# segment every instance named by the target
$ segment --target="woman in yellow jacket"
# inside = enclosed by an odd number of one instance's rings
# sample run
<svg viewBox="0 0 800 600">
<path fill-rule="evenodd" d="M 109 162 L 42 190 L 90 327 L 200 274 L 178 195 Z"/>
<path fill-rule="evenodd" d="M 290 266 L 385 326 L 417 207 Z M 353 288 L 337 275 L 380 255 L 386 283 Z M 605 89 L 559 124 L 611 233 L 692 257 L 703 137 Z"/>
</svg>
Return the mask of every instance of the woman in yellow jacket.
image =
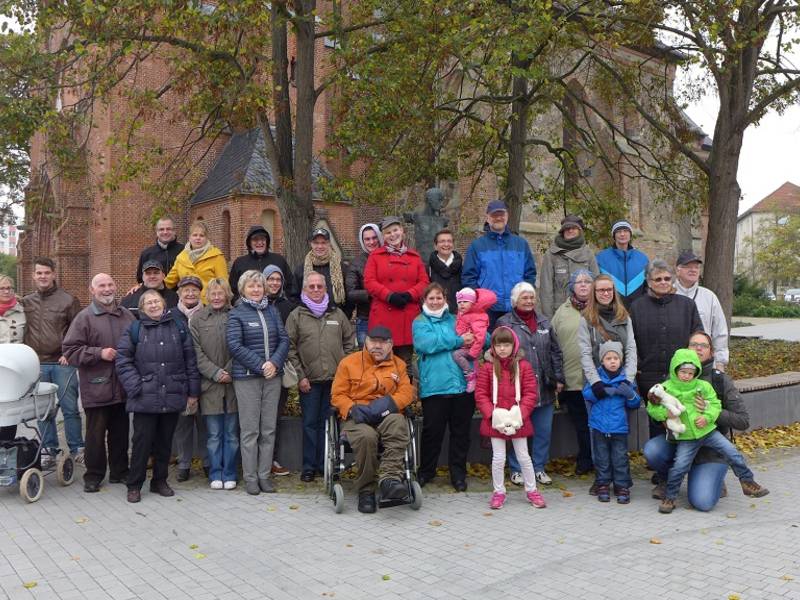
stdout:
<svg viewBox="0 0 800 600">
<path fill-rule="evenodd" d="M 220 249 L 210 243 L 208 236 L 208 229 L 204 221 L 196 221 L 191 225 L 189 239 L 184 250 L 178 255 L 172 268 L 164 280 L 165 287 L 175 288 L 180 280 L 184 277 L 191 275 L 199 277 L 203 284 L 201 295 L 201 302 L 206 305 L 206 284 L 213 278 L 228 278 L 228 273 L 226 260 Z"/>
</svg>

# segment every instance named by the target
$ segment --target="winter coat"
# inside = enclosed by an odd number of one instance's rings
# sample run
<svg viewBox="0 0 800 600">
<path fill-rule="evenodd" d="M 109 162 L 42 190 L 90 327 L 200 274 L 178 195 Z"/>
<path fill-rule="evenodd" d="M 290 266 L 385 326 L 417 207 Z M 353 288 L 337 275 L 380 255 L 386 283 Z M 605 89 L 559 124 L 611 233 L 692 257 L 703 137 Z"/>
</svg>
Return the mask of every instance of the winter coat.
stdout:
<svg viewBox="0 0 800 600">
<path fill-rule="evenodd" d="M 365 320 L 369 319 L 371 300 L 368 292 L 364 286 L 364 270 L 370 254 L 362 251 L 350 264 L 345 275 L 345 286 L 348 304 L 349 303 L 355 306 L 356 314 L 357 318 Z"/>
<path fill-rule="evenodd" d="M 504 325 L 510 327 L 519 339 L 522 356 L 532 365 L 538 384 L 537 394 L 539 407 L 554 403 L 556 394 L 555 389 L 558 382 L 564 383 L 563 358 L 559 342 L 556 334 L 552 329 L 550 321 L 542 314 L 536 311 L 537 328 L 535 332 L 530 331 L 526 323 L 517 315 L 514 310 L 498 319 L 496 326 Z"/>
<path fill-rule="evenodd" d="M 556 243 L 552 243 L 550 247 L 544 254 L 538 274 L 539 290 L 539 308 L 544 315 L 552 317 L 556 310 L 569 296 L 568 285 L 571 274 L 580 269 L 588 270 L 594 275 L 598 274 L 598 267 L 593 253 L 586 244 L 576 249 L 569 250 L 559 247 Z"/>
<path fill-rule="evenodd" d="M 692 333 L 703 330 L 702 324 L 695 304 L 691 299 L 675 294 L 668 294 L 658 298 L 648 292 L 634 302 L 629 310 L 632 323 L 637 351 L 638 367 L 637 381 L 639 389 L 644 393 L 654 385 L 668 378 L 668 368 L 670 360 L 677 349 L 686 347 Z"/>
<path fill-rule="evenodd" d="M 725 373 L 714 368 L 714 360 L 712 359 L 702 364 L 703 372 L 700 377 L 704 381 L 711 383 L 721 403 L 721 411 L 716 421 L 717 428 L 721 433 L 726 434 L 733 429 L 743 431 L 749 428 L 749 415 L 741 394 L 730 376 Z M 709 447 L 702 447 L 695 458 L 695 465 L 708 462 L 727 463 L 724 457 Z"/>
<path fill-rule="evenodd" d="M 582 319 L 581 312 L 574 307 L 568 298 L 555 312 L 551 321 L 552 327 L 557 336 L 562 353 L 565 387 L 565 391 L 577 391 L 583 388 L 584 377 L 581 365 L 581 351 L 578 341 L 578 330 Z"/>
<path fill-rule="evenodd" d="M 285 285 L 286 283 L 286 273 L 281 270 L 282 281 L 282 285 L 276 296 L 267 295 L 268 300 L 270 305 L 274 307 L 278 312 L 284 327 L 290 313 L 296 308 L 297 304 L 286 297 Z M 264 271 L 265 277 L 269 277 L 272 273 L 277 272 L 273 269 L 281 269 L 276 265 L 268 265 Z M 289 279 L 293 278 L 290 273 Z"/>
<path fill-rule="evenodd" d="M 482 354 L 486 339 L 489 323 L 489 318 L 486 311 L 496 303 L 496 294 L 490 290 L 480 288 L 476 290 L 477 295 L 477 299 L 469 311 L 463 314 L 459 312 L 456 317 L 456 334 L 462 335 L 471 331 L 474 335 L 474 340 L 469 349 L 469 354 L 472 359 L 476 359 Z"/>
<path fill-rule="evenodd" d="M 686 427 L 685 432 L 676 436 L 678 440 L 696 440 L 716 429 L 716 421 L 721 411 L 721 404 L 711 384 L 697 377 L 687 382 L 679 381 L 677 371 L 681 364 L 688 363 L 694 364 L 700 373 L 701 364 L 695 351 L 687 348 L 680 348 L 674 353 L 669 366 L 669 378 L 662 383 L 665 391 L 675 397 L 686 409 L 680 416 L 681 421 Z M 647 412 L 654 421 L 665 421 L 669 415 L 666 408 L 661 404 L 647 403 Z M 699 393 L 707 404 L 705 411 L 698 411 L 695 405 L 695 396 Z M 705 427 L 698 427 L 695 423 L 695 419 L 700 416 L 704 416 L 708 422 Z"/>
<path fill-rule="evenodd" d="M 25 311 L 26 325 L 24 337 L 24 343 L 34 349 L 41 363 L 56 363 L 62 355 L 62 342 L 72 322 L 81 309 L 79 301 L 75 297 L 55 285 L 44 292 L 36 291 L 25 296 L 22 300 L 22 304 Z"/>
<path fill-rule="evenodd" d="M 277 367 L 277 377 L 282 374 L 284 364 L 288 355 L 289 343 L 287 334 L 279 315 L 274 307 L 269 306 L 265 309 L 257 309 L 245 302 L 241 302 L 230 311 L 226 330 L 226 338 L 230 354 L 233 360 L 231 375 L 235 379 L 263 377 L 263 364 L 268 361 Z M 264 327 L 267 331 L 268 356 L 265 350 Z"/>
<path fill-rule="evenodd" d="M 728 341 L 728 329 L 725 315 L 718 298 L 714 292 L 697 284 L 687 288 L 683 287 L 677 280 L 675 284 L 676 293 L 694 300 L 705 332 L 711 336 L 714 350 L 714 359 L 717 364 L 727 365 L 729 360 Z"/>
<path fill-rule="evenodd" d="M 0 343 L 23 343 L 26 325 L 26 316 L 22 304 L 18 301 L 15 305 L 7 310 L 0 318 Z"/>
<path fill-rule="evenodd" d="M 449 309 L 452 314 L 456 314 L 457 310 L 456 293 L 462 288 L 461 279 L 463 260 L 461 255 L 457 252 L 453 250 L 451 263 L 447 265 L 440 259 L 435 251 L 430 254 L 427 270 L 430 281 L 438 283 L 444 288 Z"/>
<path fill-rule="evenodd" d="M 164 283 L 166 287 L 175 288 L 183 277 L 193 275 L 199 278 L 204 286 L 201 292 L 201 302 L 206 305 L 206 286 L 211 279 L 218 278 L 225 279 L 228 275 L 226 260 L 220 249 L 212 245 L 195 263 L 191 262 L 188 251 L 184 249 L 177 257 L 173 266 L 165 278 Z"/>
<path fill-rule="evenodd" d="M 330 305 L 321 317 L 317 317 L 302 303 L 289 314 L 286 324 L 286 330 L 290 344 L 288 357 L 297 372 L 299 381 L 306 378 L 312 383 L 328 382 L 333 379 L 339 362 L 354 349 L 354 330 L 351 322 L 340 309 Z"/>
<path fill-rule="evenodd" d="M 629 308 L 634 301 L 644 294 L 646 290 L 645 281 L 645 273 L 649 260 L 647 255 L 629 245 L 629 249 L 625 251 L 612 246 L 599 252 L 595 258 L 600 272 L 611 276 L 614 282 L 616 290 L 622 299 L 625 307 Z"/>
<path fill-rule="evenodd" d="M 274 265 L 279 267 L 284 275 L 284 292 L 290 295 L 293 293 L 293 285 L 290 268 L 284 257 L 279 254 L 270 252 L 271 239 L 267 230 L 261 225 L 250 226 L 246 239 L 247 253 L 235 259 L 230 270 L 229 283 L 234 296 L 231 304 L 235 304 L 239 297 L 238 284 L 241 275 L 248 270 L 256 270 L 261 272 L 269 265 Z M 265 235 L 267 239 L 266 253 L 262 254 L 255 253 L 252 249 L 252 237 L 257 234 Z"/>
<path fill-rule="evenodd" d="M 413 401 L 414 390 L 407 374 L 405 361 L 393 354 L 380 363 L 376 363 L 371 355 L 365 349 L 345 357 L 338 365 L 331 390 L 331 404 L 336 407 L 342 419 L 346 419 L 353 404 L 367 404 L 376 399 L 388 395 L 392 397 L 400 413 Z"/>
<path fill-rule="evenodd" d="M 162 266 L 164 273 L 169 273 L 172 268 L 177 257 L 183 250 L 186 245 L 174 239 L 166 245 L 166 248 L 162 248 L 158 243 L 144 249 L 140 255 L 137 267 L 136 278 L 138 283 L 143 283 L 143 265 L 147 262 L 153 260 L 158 261 Z"/>
<path fill-rule="evenodd" d="M 138 304 L 141 297 L 148 289 L 142 285 L 134 292 L 123 297 L 120 302 L 121 306 L 125 307 L 138 318 L 140 318 Z M 161 295 L 164 300 L 167 310 L 177 306 L 179 299 L 177 293 L 173 290 L 168 288 L 156 289 Z"/>
<path fill-rule="evenodd" d="M 586 319 L 581 317 L 578 330 L 578 344 L 580 351 L 582 369 L 584 378 L 590 385 L 600 380 L 597 370 L 601 363 L 599 355 L 599 347 L 606 339 L 601 331 L 590 325 Z M 638 360 L 638 354 L 632 321 L 629 317 L 624 321 L 615 320 L 610 322 L 601 316 L 600 321 L 603 328 L 609 335 L 610 340 L 617 341 L 622 344 L 624 351 L 623 361 L 626 378 L 629 382 L 633 382 L 637 376 Z"/>
<path fill-rule="evenodd" d="M 62 352 L 71 366 L 78 367 L 80 396 L 84 408 L 97 408 L 126 402 L 125 391 L 119 379 L 113 362 L 101 359 L 101 351 L 106 348 L 117 348 L 120 340 L 130 324 L 136 318 L 126 309 L 115 304 L 108 312 L 93 300 L 90 305 L 78 313 L 70 325 L 63 342 Z"/>
<path fill-rule="evenodd" d="M 217 415 L 227 413 L 236 413 L 238 408 L 233 383 L 220 383 L 219 378 L 223 370 L 230 374 L 232 370 L 232 359 L 229 352 L 226 337 L 228 317 L 231 308 L 227 306 L 219 310 L 207 306 L 194 315 L 189 325 L 196 355 L 198 369 L 201 376 L 200 410 L 203 415 Z"/>
<path fill-rule="evenodd" d="M 115 363 L 117 374 L 127 394 L 126 410 L 133 413 L 173 413 L 185 410 L 188 396 L 199 397 L 201 389 L 196 357 L 192 339 L 188 332 L 186 321 L 168 310 L 158 321 L 141 314 L 137 344 L 131 339 L 132 329 L 128 328 L 119 341 Z M 181 334 L 182 327 L 186 333 Z M 176 321 L 184 321 L 179 325 Z"/>
<path fill-rule="evenodd" d="M 590 404 L 588 424 L 590 428 L 604 434 L 625 434 L 629 432 L 627 409 L 637 409 L 641 403 L 641 397 L 637 394 L 635 398 L 629 399 L 620 394 L 609 395 L 598 400 L 592 390 L 591 385 L 587 383 L 583 389 L 583 397 Z M 610 376 L 602 366 L 598 368 L 599 381 L 610 387 L 614 387 L 627 380 L 625 372 L 621 369 L 614 378 Z"/>
<path fill-rule="evenodd" d="M 385 246 L 372 252 L 366 264 L 364 275 L 365 286 L 372 299 L 370 311 L 369 328 L 382 324 L 391 330 L 394 346 L 409 345 L 413 343 L 411 331 L 413 321 L 420 312 L 420 304 L 423 293 L 429 282 L 425 267 L 416 251 L 410 249 L 402 255 L 390 254 Z M 395 292 L 409 292 L 412 299 L 402 309 L 388 303 L 389 295 Z"/>
<path fill-rule="evenodd" d="M 327 294 L 328 293 L 332 304 L 342 309 L 345 314 L 349 316 L 352 312 L 352 305 L 347 297 L 345 288 L 345 301 L 342 306 L 334 302 L 332 290 L 333 289 L 330 271 L 330 264 L 320 265 L 313 267 L 314 272 L 320 273 L 325 277 Z M 295 270 L 293 275 L 294 281 L 292 292 L 288 297 L 296 306 L 300 304 L 300 296 L 302 292 L 305 274 L 303 261 Z M 342 258 L 341 263 L 342 277 L 346 279 L 346 275 L 349 269 L 349 262 Z"/>
<path fill-rule="evenodd" d="M 471 243 L 467 251 L 461 277 L 462 286 L 475 288 L 487 288 L 495 292 L 498 298 L 497 303 L 490 309 L 494 312 L 508 313 L 511 309 L 511 289 L 522 280 L 535 286 L 536 280 L 536 265 L 528 243 L 524 238 L 511 233 L 507 226 L 503 233 L 496 233 L 485 223 L 483 236 L 478 238 Z"/>
<path fill-rule="evenodd" d="M 412 323 L 412 332 L 414 347 L 417 357 L 417 365 L 419 372 L 419 397 L 424 398 L 436 395 L 452 395 L 463 394 L 466 389 L 466 382 L 462 371 L 458 366 L 452 356 L 453 351 L 463 346 L 463 339 L 455 332 L 455 317 L 446 310 L 441 317 L 433 317 L 422 312 Z"/>
<path fill-rule="evenodd" d="M 477 375 L 475 395 L 476 407 L 483 416 L 480 426 L 480 435 L 487 437 L 507 439 L 518 438 L 527 438 L 534 434 L 533 426 L 530 416 L 537 405 L 537 381 L 531 365 L 524 359 L 518 362 L 520 386 L 520 409 L 523 426 L 512 435 L 505 435 L 492 427 L 492 413 L 495 406 L 493 401 L 494 371 L 494 365 L 492 359 L 482 365 Z M 516 386 L 510 369 L 503 368 L 497 382 L 497 408 L 509 409 L 516 404 Z M 516 338 L 512 358 L 517 356 L 520 348 L 520 341 Z"/>
</svg>

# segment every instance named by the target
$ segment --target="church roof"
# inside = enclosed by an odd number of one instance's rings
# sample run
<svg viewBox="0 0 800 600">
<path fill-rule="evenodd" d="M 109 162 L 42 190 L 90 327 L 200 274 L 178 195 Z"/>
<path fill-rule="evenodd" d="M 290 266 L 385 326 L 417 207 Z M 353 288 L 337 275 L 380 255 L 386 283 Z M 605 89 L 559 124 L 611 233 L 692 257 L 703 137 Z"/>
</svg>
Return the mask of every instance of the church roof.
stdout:
<svg viewBox="0 0 800 600">
<path fill-rule="evenodd" d="M 778 188 L 757 203 L 739 217 L 741 219 L 752 213 L 771 213 L 794 214 L 800 213 L 800 186 L 787 181 Z"/>
<path fill-rule="evenodd" d="M 196 189 L 190 200 L 191 205 L 198 204 L 237 194 L 247 194 L 275 196 L 275 182 L 266 151 L 266 143 L 261 129 L 257 127 L 249 130 L 233 134 L 206 178 Z M 331 175 L 315 157 L 312 163 L 312 185 L 314 198 L 320 194 L 318 184 L 320 179 L 330 179 Z"/>
</svg>

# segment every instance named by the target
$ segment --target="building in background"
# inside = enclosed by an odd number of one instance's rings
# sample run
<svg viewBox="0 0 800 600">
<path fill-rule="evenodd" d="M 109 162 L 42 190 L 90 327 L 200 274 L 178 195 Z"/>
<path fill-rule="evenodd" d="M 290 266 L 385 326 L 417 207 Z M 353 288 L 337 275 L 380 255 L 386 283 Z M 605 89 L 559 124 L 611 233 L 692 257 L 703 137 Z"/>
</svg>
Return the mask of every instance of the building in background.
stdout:
<svg viewBox="0 0 800 600">
<path fill-rule="evenodd" d="M 16 257 L 17 253 L 18 231 L 16 225 L 4 225 L 0 227 L 0 253 Z"/>
</svg>

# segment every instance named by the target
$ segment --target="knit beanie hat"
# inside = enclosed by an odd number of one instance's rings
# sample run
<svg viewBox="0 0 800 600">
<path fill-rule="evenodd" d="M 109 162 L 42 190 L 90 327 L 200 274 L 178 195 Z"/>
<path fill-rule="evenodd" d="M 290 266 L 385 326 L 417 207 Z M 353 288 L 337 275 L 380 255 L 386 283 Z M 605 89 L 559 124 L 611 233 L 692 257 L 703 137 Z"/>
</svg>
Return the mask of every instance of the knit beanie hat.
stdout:
<svg viewBox="0 0 800 600">
<path fill-rule="evenodd" d="M 466 301 L 474 303 L 477 301 L 477 294 L 474 289 L 469 287 L 465 287 L 456 293 L 456 301 L 459 302 Z"/>
<path fill-rule="evenodd" d="M 583 220 L 579 216 L 573 215 L 567 215 L 561 222 L 561 226 L 558 233 L 563 233 L 564 229 L 572 227 L 579 228 L 582 232 L 585 228 Z"/>
<path fill-rule="evenodd" d="M 612 352 L 616 353 L 620 359 L 623 357 L 623 350 L 622 345 L 619 341 L 609 340 L 602 343 L 599 348 L 599 354 L 601 361 L 607 353 Z"/>
<path fill-rule="evenodd" d="M 588 277 L 589 281 L 594 281 L 594 275 L 589 270 L 585 269 L 578 269 L 570 275 L 568 286 L 569 293 L 572 294 L 574 293 L 574 287 L 575 283 L 579 277 Z"/>
<path fill-rule="evenodd" d="M 611 232 L 612 238 L 613 238 L 617 230 L 622 229 L 627 229 L 632 232 L 632 228 L 630 223 L 626 220 L 622 219 L 624 220 L 619 220 L 615 222 L 612 226 Z"/>
</svg>

